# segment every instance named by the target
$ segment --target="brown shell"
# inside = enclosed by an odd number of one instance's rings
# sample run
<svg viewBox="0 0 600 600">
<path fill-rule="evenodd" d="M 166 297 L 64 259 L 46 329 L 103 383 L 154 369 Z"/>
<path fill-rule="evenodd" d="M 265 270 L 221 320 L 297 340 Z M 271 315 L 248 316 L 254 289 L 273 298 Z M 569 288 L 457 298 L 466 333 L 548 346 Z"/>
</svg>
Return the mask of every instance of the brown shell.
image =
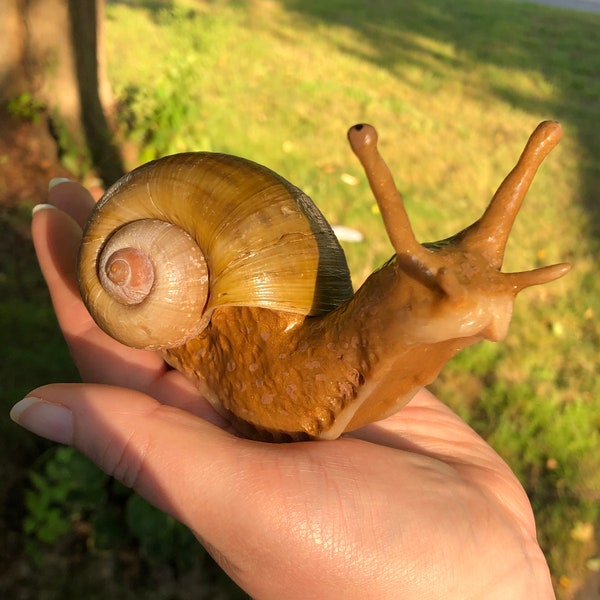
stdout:
<svg viewBox="0 0 600 600">
<path fill-rule="evenodd" d="M 183 229 L 197 244 L 207 263 L 210 280 L 210 287 L 204 313 L 198 316 L 206 322 L 216 307 L 227 306 L 254 306 L 307 315 L 321 315 L 329 312 L 352 296 L 351 280 L 343 251 L 331 228 L 314 204 L 303 192 L 270 170 L 255 163 L 238 157 L 211 153 L 184 153 L 153 161 L 131 172 L 110 188 L 99 202 L 86 227 L 79 257 L 81 293 L 92 315 L 103 309 L 96 307 L 110 301 L 98 291 L 97 274 L 101 253 L 113 233 L 127 224 L 146 219 L 165 221 Z M 159 344 L 154 340 L 147 347 L 167 347 L 183 343 L 179 337 Z M 153 319 L 161 319 L 159 312 Z"/>
</svg>

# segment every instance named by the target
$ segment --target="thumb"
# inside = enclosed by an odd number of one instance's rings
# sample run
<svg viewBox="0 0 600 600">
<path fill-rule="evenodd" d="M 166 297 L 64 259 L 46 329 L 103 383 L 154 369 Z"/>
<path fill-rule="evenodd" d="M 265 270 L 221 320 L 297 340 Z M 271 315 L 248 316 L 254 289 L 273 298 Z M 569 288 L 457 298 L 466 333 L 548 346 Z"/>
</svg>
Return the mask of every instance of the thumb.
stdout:
<svg viewBox="0 0 600 600">
<path fill-rule="evenodd" d="M 184 523 L 203 539 L 210 541 L 211 550 L 218 554 L 220 547 L 228 548 L 227 532 L 223 525 L 222 513 L 234 515 L 239 501 L 233 492 L 240 469 L 240 453 L 248 443 L 185 411 L 163 404 L 140 392 L 124 388 L 87 384 L 53 384 L 36 389 L 12 408 L 11 417 L 19 425 L 50 440 L 75 447 L 107 473 L 135 490 L 148 501 Z"/>
<path fill-rule="evenodd" d="M 26 429 L 60 443 L 72 445 L 92 460 L 106 472 L 137 491 L 142 497 L 187 525 L 231 577 L 252 596 L 267 600 L 284 597 L 290 600 L 315 597 L 370 597 L 363 587 L 376 556 L 355 564 L 352 552 L 347 555 L 336 550 L 341 545 L 345 549 L 344 531 L 362 538 L 363 527 L 353 528 L 355 510 L 361 506 L 361 484 L 352 466 L 354 462 L 374 464 L 378 449 L 355 440 L 316 444 L 291 444 L 278 447 L 239 438 L 192 414 L 157 401 L 141 392 L 123 388 L 92 384 L 54 384 L 39 388 L 14 406 L 10 416 Z M 345 456 L 358 445 L 368 452 L 361 460 Z M 331 462 L 332 469 L 325 473 L 324 456 Z M 347 488 L 350 481 L 350 489 L 340 493 L 346 499 L 342 502 L 337 491 Z M 327 589 L 339 591 L 335 596 L 324 593 Z M 345 501 L 350 505 L 343 510 L 338 510 Z M 335 492 L 332 501 L 329 495 L 330 487 Z M 353 540 L 352 548 L 362 546 Z"/>
</svg>

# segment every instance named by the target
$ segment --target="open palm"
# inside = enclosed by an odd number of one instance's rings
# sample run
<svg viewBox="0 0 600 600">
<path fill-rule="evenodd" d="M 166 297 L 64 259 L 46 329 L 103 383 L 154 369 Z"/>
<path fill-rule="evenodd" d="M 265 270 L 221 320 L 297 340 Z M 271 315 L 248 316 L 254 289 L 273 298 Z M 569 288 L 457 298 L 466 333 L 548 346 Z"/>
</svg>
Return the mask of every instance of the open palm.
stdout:
<svg viewBox="0 0 600 600">
<path fill-rule="evenodd" d="M 169 369 L 157 354 L 123 347 L 98 329 L 82 304 L 75 280 L 75 259 L 82 227 L 94 201 L 78 184 L 63 182 L 51 189 L 48 200 L 58 209 L 37 210 L 32 225 L 38 259 L 51 292 L 56 314 L 85 384 L 52 384 L 32 391 L 32 399 L 20 404 L 12 414 L 22 426 L 56 441 L 73 445 L 146 499 L 185 523 L 237 583 L 256 599 L 366 599 L 503 598 L 546 599 L 554 597 L 545 560 L 536 540 L 534 519 L 526 494 L 509 468 L 495 452 L 455 414 L 424 389 L 397 415 L 363 428 L 335 441 L 275 445 L 241 439 L 178 372 Z"/>
</svg>

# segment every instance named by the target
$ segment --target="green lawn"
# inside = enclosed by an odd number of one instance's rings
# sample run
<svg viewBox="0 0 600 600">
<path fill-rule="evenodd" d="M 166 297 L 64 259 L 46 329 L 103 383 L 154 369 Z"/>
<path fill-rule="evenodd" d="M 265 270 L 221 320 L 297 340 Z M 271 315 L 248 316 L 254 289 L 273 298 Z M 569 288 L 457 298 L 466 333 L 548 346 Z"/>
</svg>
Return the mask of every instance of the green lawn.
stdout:
<svg viewBox="0 0 600 600">
<path fill-rule="evenodd" d="M 467 351 L 448 365 L 434 391 L 479 430 L 518 473 L 536 509 L 540 536 L 561 596 L 567 598 L 597 551 L 589 534 L 599 517 L 600 481 L 600 387 L 596 373 L 600 356 L 600 284 L 596 273 L 600 243 L 600 16 L 502 0 L 443 0 L 366 3 L 355 0 L 148 1 L 108 1 L 106 29 L 109 76 L 120 100 L 124 136 L 141 146 L 142 159 L 184 150 L 214 150 L 238 154 L 268 165 L 309 194 L 332 223 L 358 228 L 366 241 L 344 246 L 356 286 L 392 252 L 363 174 L 344 137 L 348 127 L 356 122 L 371 122 L 379 129 L 380 145 L 404 195 L 417 236 L 424 241 L 444 238 L 469 224 L 480 214 L 498 184 L 514 164 L 530 132 L 540 120 L 555 119 L 562 122 L 565 137 L 545 163 L 531 189 L 507 249 L 506 270 L 522 270 L 568 259 L 575 267 L 565 280 L 525 291 L 517 302 L 510 334 L 503 344 L 484 343 Z M 11 321 L 10 303 L 3 301 L 3 314 Z"/>
</svg>

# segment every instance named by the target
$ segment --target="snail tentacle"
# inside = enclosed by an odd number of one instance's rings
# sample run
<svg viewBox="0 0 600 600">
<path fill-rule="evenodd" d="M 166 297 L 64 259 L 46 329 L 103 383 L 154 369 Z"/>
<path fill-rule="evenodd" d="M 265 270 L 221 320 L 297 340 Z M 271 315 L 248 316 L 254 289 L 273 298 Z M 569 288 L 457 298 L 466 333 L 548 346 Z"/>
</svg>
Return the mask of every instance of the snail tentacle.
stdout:
<svg viewBox="0 0 600 600">
<path fill-rule="evenodd" d="M 504 274 L 506 278 L 508 285 L 514 289 L 514 293 L 516 294 L 528 287 L 545 284 L 560 278 L 567 274 L 571 269 L 570 263 L 557 263 L 559 264 L 549 265 L 528 271 Z"/>
<path fill-rule="evenodd" d="M 357 124 L 348 130 L 348 139 L 352 149 L 361 163 L 369 182 L 372 191 L 377 202 L 391 243 L 397 255 L 401 257 L 405 256 L 424 265 L 429 265 L 432 259 L 430 252 L 419 243 L 415 236 L 404 206 L 403 199 L 396 186 L 392 175 L 387 165 L 381 156 L 377 147 L 378 137 L 375 128 L 367 124 Z"/>
<path fill-rule="evenodd" d="M 539 124 L 530 137 L 516 165 L 503 181 L 495 193 L 487 209 L 479 221 L 465 231 L 464 240 L 464 246 L 477 251 L 487 258 L 493 266 L 499 269 L 502 265 L 504 252 L 514 221 L 536 173 L 543 161 L 560 140 L 562 136 L 562 129 L 558 122 L 546 121 Z"/>
</svg>

